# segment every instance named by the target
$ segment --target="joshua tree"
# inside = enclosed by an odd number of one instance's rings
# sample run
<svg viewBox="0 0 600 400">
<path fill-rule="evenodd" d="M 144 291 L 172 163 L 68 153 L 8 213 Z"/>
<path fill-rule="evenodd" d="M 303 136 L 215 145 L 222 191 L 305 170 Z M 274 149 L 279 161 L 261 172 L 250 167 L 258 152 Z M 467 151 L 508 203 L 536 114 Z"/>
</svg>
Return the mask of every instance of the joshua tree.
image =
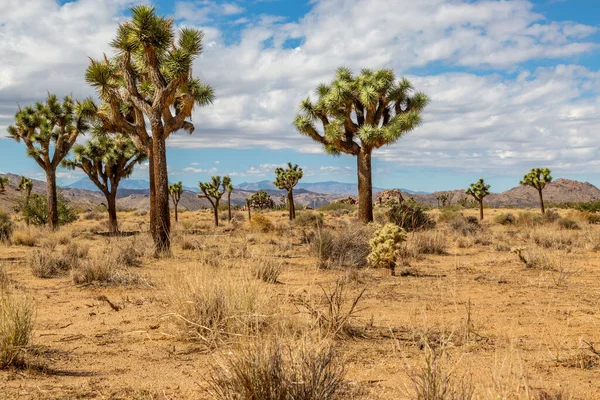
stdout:
<svg viewBox="0 0 600 400">
<path fill-rule="evenodd" d="M 194 60 L 202 51 L 203 32 L 190 28 L 183 28 L 175 35 L 173 20 L 156 15 L 154 7 L 142 5 L 131 8 L 132 18 L 119 26 L 115 39 L 110 43 L 118 54 L 112 59 L 92 60 L 86 72 L 86 81 L 96 88 L 104 104 L 97 106 L 90 100 L 85 101 L 85 110 L 101 118 L 104 131 L 129 135 L 138 149 L 145 152 L 149 158 L 150 188 L 150 210 L 151 230 L 154 240 L 157 254 L 170 252 L 170 224 L 168 178 L 166 152 L 166 139 L 174 132 L 183 130 L 191 134 L 194 130 L 194 125 L 189 120 L 195 105 L 204 106 L 213 102 L 213 89 L 192 76 L 192 65 Z"/>
<path fill-rule="evenodd" d="M 248 220 L 251 221 L 251 206 L 252 200 L 251 202 L 251 197 L 250 197 L 246 199 L 245 204 L 246 202 L 246 206 L 248 213 Z"/>
<path fill-rule="evenodd" d="M 204 182 L 199 182 L 199 186 L 200 190 L 205 194 L 203 195 L 198 195 L 199 198 L 207 198 L 213 208 L 215 224 L 215 226 L 219 226 L 218 209 L 221 198 L 226 191 L 228 192 L 231 185 L 230 177 L 226 176 L 221 179 L 221 176 L 213 176 L 210 182 L 202 183 Z"/>
<path fill-rule="evenodd" d="M 274 184 L 277 188 L 287 191 L 287 201 L 289 209 L 289 220 L 295 220 L 295 209 L 293 195 L 293 189 L 296 185 L 303 175 L 303 170 L 297 164 L 293 165 L 288 161 L 288 168 L 286 169 L 279 167 L 275 170 L 276 177 Z"/>
<path fill-rule="evenodd" d="M 428 98 L 425 94 L 414 91 L 410 82 L 404 78 L 397 82 L 393 70 L 385 69 L 374 71 L 363 69 L 357 77 L 347 68 L 339 68 L 335 78 L 330 84 L 318 86 L 316 103 L 307 97 L 301 104 L 301 113 L 295 117 L 294 123 L 299 132 L 322 144 L 326 152 L 335 155 L 342 153 L 357 156 L 359 219 L 365 223 L 373 221 L 371 156 L 373 150 L 394 143 L 406 133 L 416 128 L 421 123 L 421 112 L 428 103 Z M 317 121 L 322 124 L 322 133 L 316 127 Z"/>
<path fill-rule="evenodd" d="M 542 192 L 546 185 L 552 181 L 551 171 L 547 168 L 533 168 L 528 174 L 524 175 L 523 179 L 520 183 L 521 185 L 530 186 L 534 188 L 538 191 L 540 201 L 541 211 L 543 213 L 545 213 L 545 209 L 543 197 L 543 193 Z"/>
<path fill-rule="evenodd" d="M 483 178 L 480 178 L 477 183 L 471 184 L 469 188 L 464 192 L 467 194 L 472 196 L 479 203 L 480 215 L 480 220 L 484 220 L 483 205 L 483 200 L 486 196 L 490 194 L 489 189 L 491 185 L 486 185 Z"/>
<path fill-rule="evenodd" d="M 260 210 L 265 209 L 272 209 L 274 206 L 274 202 L 267 192 L 263 190 L 259 190 L 259 191 L 253 194 L 249 199 L 249 205 L 252 207 Z"/>
<path fill-rule="evenodd" d="M 23 141 L 27 147 L 27 154 L 34 159 L 46 173 L 48 216 L 48 223 L 53 230 L 58 228 L 57 192 L 56 179 L 56 169 L 72 148 L 79 134 L 83 134 L 88 130 L 89 126 L 81 116 L 80 109 L 70 97 L 66 97 L 62 103 L 58 100 L 57 96 L 49 94 L 45 104 L 39 102 L 18 111 L 15 117 L 16 124 L 8 128 L 9 135 L 18 142 Z"/>
<path fill-rule="evenodd" d="M 21 176 L 21 179 L 18 188 L 25 191 L 25 205 L 28 205 L 29 201 L 30 196 L 31 198 L 31 193 L 33 186 L 33 182 L 31 179 L 24 177 L 26 176 Z"/>
<path fill-rule="evenodd" d="M 181 198 L 181 196 L 183 192 L 183 186 L 181 180 L 177 183 L 169 185 L 169 192 L 174 206 L 175 214 L 175 221 L 178 222 L 178 204 Z"/>
<path fill-rule="evenodd" d="M 0 193 L 4 193 L 5 191 L 5 185 L 8 185 L 9 181 L 9 178 L 7 177 L 0 177 Z"/>
<path fill-rule="evenodd" d="M 446 206 L 446 204 L 448 201 L 450 197 L 451 196 L 447 193 L 443 193 L 437 196 L 436 197 L 436 198 L 438 202 L 438 208 L 440 208 L 440 204 L 442 206 Z"/>
<path fill-rule="evenodd" d="M 131 139 L 122 135 L 111 136 L 107 135 L 102 135 L 94 138 L 84 145 L 74 145 L 73 150 L 74 155 L 73 159 L 65 159 L 62 164 L 67 168 L 72 169 L 78 168 L 82 170 L 104 195 L 107 201 L 110 234 L 115 234 L 119 232 L 118 228 L 116 200 L 118 187 L 121 180 L 128 177 L 132 174 L 135 165 L 147 160 L 146 154 L 138 150 Z"/>
</svg>

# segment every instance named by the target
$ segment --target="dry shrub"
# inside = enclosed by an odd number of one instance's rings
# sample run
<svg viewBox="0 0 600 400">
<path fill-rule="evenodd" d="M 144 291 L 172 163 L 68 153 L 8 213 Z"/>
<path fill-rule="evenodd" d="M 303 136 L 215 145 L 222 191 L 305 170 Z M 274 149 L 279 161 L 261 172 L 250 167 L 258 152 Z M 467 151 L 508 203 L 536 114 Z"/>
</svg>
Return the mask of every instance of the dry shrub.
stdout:
<svg viewBox="0 0 600 400">
<path fill-rule="evenodd" d="M 23 366 L 24 362 L 23 357 L 24 350 L 29 343 L 32 335 L 34 310 L 29 300 L 25 297 L 17 297 L 8 293 L 5 289 L 0 288 L 0 369 L 12 366 Z"/>
<path fill-rule="evenodd" d="M 323 215 L 317 212 L 313 211 L 300 211 L 296 216 L 294 223 L 296 226 L 303 227 L 317 227 L 322 226 L 323 222 Z"/>
<path fill-rule="evenodd" d="M 186 272 L 178 274 L 168 289 L 169 299 L 173 312 L 169 315 L 175 317 L 186 336 L 199 340 L 209 347 L 213 348 L 235 337 L 256 333 L 264 327 L 272 310 L 272 297 L 269 291 L 265 290 L 265 286 L 257 281 L 233 275 L 226 271 L 202 264 Z"/>
<path fill-rule="evenodd" d="M 0 210 L 0 241 L 5 242 L 9 242 L 13 234 L 14 228 L 14 224 L 12 221 L 10 216 L 4 211 Z"/>
<path fill-rule="evenodd" d="M 75 284 L 94 284 L 119 286 L 130 285 L 136 285 L 149 282 L 144 281 L 138 274 L 131 272 L 123 262 L 120 254 L 109 249 L 105 249 L 103 252 L 77 264 L 72 270 L 72 279 Z"/>
<path fill-rule="evenodd" d="M 71 268 L 75 267 L 79 260 L 74 259 L 67 255 L 54 253 L 51 249 L 45 248 L 34 250 L 29 257 L 29 262 L 33 275 L 40 278 L 51 278 L 66 274 Z"/>
<path fill-rule="evenodd" d="M 534 243 L 543 248 L 562 250 L 569 250 L 576 242 L 577 232 L 567 232 L 545 227 L 541 227 L 531 231 L 530 236 Z"/>
<path fill-rule="evenodd" d="M 267 283 L 278 283 L 278 278 L 282 271 L 283 267 L 281 261 L 276 260 L 272 258 L 260 258 L 253 269 L 253 273 L 255 277 Z"/>
<path fill-rule="evenodd" d="M 91 212 L 87 212 L 87 213 L 83 215 L 83 219 L 86 220 L 94 220 L 96 221 L 101 220 L 105 217 L 99 213 L 92 211 Z"/>
<path fill-rule="evenodd" d="M 0 264 L 0 292 L 7 289 L 10 283 L 10 279 L 3 265 Z"/>
<path fill-rule="evenodd" d="M 514 248 L 510 251 L 517 255 L 520 261 L 524 264 L 526 268 L 532 269 L 545 270 L 557 270 L 558 264 L 547 252 L 537 249 Z"/>
<path fill-rule="evenodd" d="M 224 400 L 332 400 L 344 398 L 345 385 L 343 364 L 339 361 L 332 347 L 326 344 L 318 345 L 304 343 L 300 345 L 291 344 L 284 346 L 277 342 L 263 342 L 246 346 L 227 358 L 220 366 L 213 369 L 210 385 L 210 391 L 214 399 Z"/>
<path fill-rule="evenodd" d="M 469 235 L 473 235 L 477 233 L 481 230 L 481 226 L 477 217 L 471 216 L 464 217 L 460 213 L 450 224 L 452 230 L 464 236 Z"/>
<path fill-rule="evenodd" d="M 494 217 L 494 221 L 496 224 L 505 225 L 511 225 L 515 224 L 516 220 L 516 219 L 512 213 L 502 213 Z"/>
<path fill-rule="evenodd" d="M 38 229 L 32 228 L 27 228 L 29 229 L 22 230 L 20 229 L 13 232 L 12 237 L 12 244 L 20 246 L 27 246 L 31 247 L 36 246 L 38 242 L 38 238 L 40 237 Z"/>
<path fill-rule="evenodd" d="M 561 229 L 568 230 L 579 230 L 581 229 L 576 221 L 570 218 L 562 218 L 558 220 L 558 224 Z"/>
<path fill-rule="evenodd" d="M 332 231 L 327 229 L 317 229 L 305 237 L 305 241 L 309 243 L 311 247 L 311 253 L 320 259 L 322 263 L 329 263 L 337 266 L 357 268 L 361 268 L 367 266 L 367 257 L 370 252 L 369 240 L 373 235 L 375 229 L 373 225 L 364 225 L 356 223 L 348 225 L 337 234 Z"/>
<path fill-rule="evenodd" d="M 181 241 L 181 246 L 183 250 L 197 250 L 201 249 L 201 245 L 197 240 L 186 235 L 185 235 L 180 239 Z"/>
<path fill-rule="evenodd" d="M 559 220 L 560 216 L 555 210 L 550 210 L 542 214 L 530 212 L 520 212 L 516 220 L 516 224 L 523 226 L 528 226 L 530 227 L 540 225 L 553 223 Z"/>
<path fill-rule="evenodd" d="M 426 212 L 423 206 L 411 199 L 408 199 L 399 204 L 395 204 L 389 209 L 388 214 L 389 221 L 399 226 L 408 232 L 426 229 L 430 229 L 435 226 L 435 222 Z"/>
<path fill-rule="evenodd" d="M 274 226 L 270 219 L 262 214 L 257 213 L 252 215 L 251 224 L 252 229 L 259 232 L 267 233 L 273 230 Z"/>
<path fill-rule="evenodd" d="M 441 230 L 435 230 L 431 231 L 414 232 L 409 244 L 412 248 L 415 254 L 426 254 L 441 255 L 446 254 L 448 245 L 446 236 Z"/>
</svg>

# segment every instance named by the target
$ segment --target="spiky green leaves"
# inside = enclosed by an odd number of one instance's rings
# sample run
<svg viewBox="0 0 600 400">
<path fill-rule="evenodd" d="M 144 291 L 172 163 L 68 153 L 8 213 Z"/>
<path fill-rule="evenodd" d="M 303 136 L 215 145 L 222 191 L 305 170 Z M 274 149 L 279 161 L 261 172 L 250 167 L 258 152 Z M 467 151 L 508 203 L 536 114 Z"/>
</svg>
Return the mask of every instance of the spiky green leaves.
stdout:
<svg viewBox="0 0 600 400">
<path fill-rule="evenodd" d="M 297 164 L 293 165 L 289 161 L 286 169 L 279 167 L 275 171 L 276 177 L 274 184 L 278 189 L 289 191 L 293 189 L 297 184 L 299 180 L 303 177 L 303 170 Z"/>
<path fill-rule="evenodd" d="M 523 180 L 519 183 L 522 185 L 534 187 L 538 190 L 542 190 L 548 183 L 552 182 L 553 178 L 550 174 L 552 172 L 547 168 L 533 168 L 528 174 L 524 175 Z"/>
<path fill-rule="evenodd" d="M 168 185 L 169 193 L 175 205 L 179 203 L 181 196 L 183 193 L 183 185 L 181 181 L 178 182 L 173 184 Z"/>
<path fill-rule="evenodd" d="M 209 182 L 199 182 L 198 184 L 201 191 L 203 192 L 204 196 L 200 196 L 207 198 L 211 203 L 214 207 L 218 207 L 219 202 L 222 196 L 225 192 L 229 192 L 233 190 L 230 177 L 228 176 L 221 178 L 221 176 L 213 176 Z"/>
<path fill-rule="evenodd" d="M 481 178 L 475 183 L 471 184 L 469 188 L 464 192 L 469 195 L 470 195 L 476 199 L 476 200 L 480 201 L 488 195 L 490 194 L 489 190 L 491 185 L 486 185 L 483 178 Z"/>
<path fill-rule="evenodd" d="M 9 178 L 7 177 L 0 177 L 0 193 L 3 193 L 5 190 L 5 186 L 8 185 L 9 181 Z"/>
</svg>

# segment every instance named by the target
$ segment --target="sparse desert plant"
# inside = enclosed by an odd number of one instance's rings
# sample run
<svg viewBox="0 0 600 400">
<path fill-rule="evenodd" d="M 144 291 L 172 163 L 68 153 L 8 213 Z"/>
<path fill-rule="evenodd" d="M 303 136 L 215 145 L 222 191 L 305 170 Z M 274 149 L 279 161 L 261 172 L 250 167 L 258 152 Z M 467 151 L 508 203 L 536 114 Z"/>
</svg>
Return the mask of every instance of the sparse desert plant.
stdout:
<svg viewBox="0 0 600 400">
<path fill-rule="evenodd" d="M 543 190 L 548 183 L 552 182 L 552 176 L 550 175 L 551 171 L 547 168 L 532 168 L 530 172 L 524 175 L 523 179 L 519 184 L 526 186 L 530 186 L 536 189 L 538 192 L 540 203 L 541 211 L 543 215 L 545 213 L 545 209 L 543 197 Z"/>
<path fill-rule="evenodd" d="M 74 267 L 78 264 L 79 260 L 72 258 L 67 255 L 54 253 L 52 249 L 48 248 L 43 248 L 41 249 L 37 249 L 30 254 L 29 258 L 29 262 L 33 275 L 40 278 L 51 278 L 66 274 Z"/>
<path fill-rule="evenodd" d="M 436 230 L 431 231 L 415 232 L 411 234 L 410 244 L 416 254 L 422 254 L 441 255 L 446 254 L 448 245 L 446 236 L 443 232 Z"/>
<path fill-rule="evenodd" d="M 139 284 L 146 283 L 138 274 L 132 272 L 122 263 L 121 254 L 115 252 L 110 249 L 106 249 L 101 253 L 96 255 L 75 265 L 71 272 L 72 279 L 75 284 L 95 284 L 117 286 L 135 285 Z"/>
<path fill-rule="evenodd" d="M 22 229 L 18 229 L 13 232 L 12 237 L 12 242 L 14 245 L 23 246 L 33 247 L 37 245 L 39 236 L 35 230 L 29 229 L 24 230 Z"/>
<path fill-rule="evenodd" d="M 477 218 L 473 216 L 469 216 L 465 217 L 461 214 L 458 214 L 455 219 L 451 222 L 450 226 L 452 230 L 462 235 L 463 236 L 472 235 L 482 230 Z"/>
<path fill-rule="evenodd" d="M 38 194 L 32 194 L 27 201 L 25 200 L 18 201 L 15 207 L 16 211 L 21 213 L 27 224 L 31 224 L 39 226 L 49 224 L 47 200 L 45 197 Z M 57 223 L 59 226 L 71 223 L 77 220 L 78 216 L 67 200 L 60 195 L 57 195 Z"/>
<path fill-rule="evenodd" d="M 545 270 L 556 270 L 556 263 L 546 252 L 538 250 L 532 249 L 528 249 L 519 247 L 511 249 L 512 253 L 516 254 L 520 261 L 524 264 L 526 268 L 532 269 Z"/>
<path fill-rule="evenodd" d="M 0 287 L 0 369 L 12 366 L 22 367 L 24 363 L 23 355 L 24 350 L 29 343 L 31 339 L 33 328 L 34 309 L 30 301 L 25 297 L 18 297 L 13 294 L 8 293 L 5 288 Z"/>
<path fill-rule="evenodd" d="M 355 210 L 356 208 L 357 207 L 351 204 L 344 203 L 337 201 L 332 202 L 332 203 L 318 207 L 315 211 L 322 212 L 333 212 L 331 213 L 340 212 L 346 212 L 348 213 Z"/>
<path fill-rule="evenodd" d="M 397 225 L 408 232 L 425 229 L 429 229 L 434 227 L 435 223 L 425 211 L 421 205 L 411 199 L 407 199 L 399 204 L 395 204 L 388 210 L 388 217 L 389 221 Z"/>
<path fill-rule="evenodd" d="M 512 213 L 502 213 L 494 217 L 494 221 L 496 224 L 505 225 L 511 225 L 515 224 L 516 220 L 516 219 Z"/>
<path fill-rule="evenodd" d="M 8 242 L 10 241 L 14 231 L 14 224 L 10 216 L 5 211 L 0 210 L 0 241 L 4 242 Z"/>
<path fill-rule="evenodd" d="M 483 178 L 481 178 L 475 183 L 471 184 L 469 188 L 464 193 L 471 196 L 479 203 L 480 216 L 480 220 L 484 220 L 484 215 L 483 208 L 484 210 L 483 202 L 484 198 L 490 194 L 489 190 L 491 185 L 486 185 Z"/>
<path fill-rule="evenodd" d="M 331 260 L 333 247 L 334 236 L 331 230 L 319 227 L 313 231 L 312 234 L 305 236 L 305 240 L 310 244 L 311 253 L 317 257 L 319 261 L 319 266 L 323 268 L 327 266 L 327 262 Z"/>
<path fill-rule="evenodd" d="M 175 318 L 181 328 L 184 336 L 198 340 L 207 346 L 213 348 L 238 336 L 249 335 L 255 333 L 263 328 L 272 312 L 272 299 L 271 295 L 262 282 L 244 277 L 235 276 L 204 264 L 201 264 L 188 272 L 177 275 L 168 290 L 171 307 L 173 312 L 167 316 Z"/>
<path fill-rule="evenodd" d="M 274 229 L 274 225 L 269 218 L 262 214 L 255 214 L 250 221 L 252 229 L 259 232 L 268 233 Z"/>
<path fill-rule="evenodd" d="M 265 342 L 263 341 L 244 346 L 228 357 L 217 367 L 213 369 L 210 382 L 210 392 L 215 400 L 335 400 L 344 398 L 344 391 L 346 384 L 344 378 L 345 373 L 343 364 L 338 359 L 331 345 L 325 344 L 320 345 L 304 343 L 299 345 L 291 344 L 284 346 L 278 341 Z"/>
<path fill-rule="evenodd" d="M 275 169 L 276 178 L 273 184 L 279 189 L 287 191 L 287 203 L 289 210 L 289 221 L 294 220 L 296 216 L 293 194 L 293 188 L 297 185 L 298 181 L 302 178 L 303 174 L 302 168 L 299 168 L 297 164 L 293 165 L 289 161 L 287 170 L 280 167 Z"/>
<path fill-rule="evenodd" d="M 308 210 L 306 211 L 302 211 L 298 213 L 295 217 L 294 224 L 300 227 L 313 227 L 322 226 L 323 222 L 323 214 L 313 211 Z"/>
<path fill-rule="evenodd" d="M 5 176 L 5 177 L 0 176 L 0 194 L 4 193 L 5 191 L 5 187 L 8 186 L 9 182 L 9 178 Z"/>
<path fill-rule="evenodd" d="M 561 229 L 570 230 L 579 230 L 581 229 L 576 221 L 572 219 L 568 218 L 562 218 L 558 220 L 558 224 Z"/>
<path fill-rule="evenodd" d="M 400 250 L 401 245 L 406 239 L 406 233 L 400 226 L 393 224 L 387 224 L 377 228 L 372 239 L 369 242 L 371 249 L 371 251 L 367 258 L 368 262 L 375 267 L 380 267 L 389 269 L 392 276 L 395 276 L 395 269 L 401 249 Z"/>
<path fill-rule="evenodd" d="M 271 258 L 262 258 L 257 261 L 257 265 L 253 269 L 254 276 L 259 279 L 267 283 L 278 283 L 278 278 L 282 271 L 282 263 L 278 261 Z"/>
</svg>

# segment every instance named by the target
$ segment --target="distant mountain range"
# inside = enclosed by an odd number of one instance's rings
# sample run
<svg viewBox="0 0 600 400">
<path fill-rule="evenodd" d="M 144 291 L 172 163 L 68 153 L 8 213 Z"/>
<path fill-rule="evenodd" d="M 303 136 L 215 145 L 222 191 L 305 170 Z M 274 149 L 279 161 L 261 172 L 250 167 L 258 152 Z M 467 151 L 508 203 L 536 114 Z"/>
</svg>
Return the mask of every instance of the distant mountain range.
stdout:
<svg viewBox="0 0 600 400">
<path fill-rule="evenodd" d="M 341 195 L 357 195 L 358 191 L 358 185 L 354 183 L 345 183 L 333 181 L 327 181 L 323 182 L 300 182 L 297 184 L 297 188 L 317 193 Z M 238 185 L 236 187 L 243 190 L 257 191 L 258 190 L 277 190 L 272 181 L 264 180 L 263 181 L 250 183 L 245 182 Z M 411 194 L 428 194 L 425 192 L 419 192 L 401 188 L 400 190 L 405 193 Z M 374 187 L 372 191 L 379 192 L 386 189 Z"/>
</svg>

